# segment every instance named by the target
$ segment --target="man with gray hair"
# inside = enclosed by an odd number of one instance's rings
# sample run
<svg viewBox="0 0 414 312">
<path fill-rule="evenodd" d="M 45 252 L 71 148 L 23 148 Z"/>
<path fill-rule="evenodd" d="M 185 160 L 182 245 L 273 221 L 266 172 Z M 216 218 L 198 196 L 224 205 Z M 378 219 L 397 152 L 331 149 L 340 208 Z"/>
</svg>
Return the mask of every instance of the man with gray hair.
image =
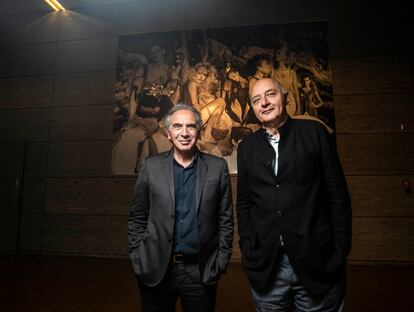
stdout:
<svg viewBox="0 0 414 312">
<path fill-rule="evenodd" d="M 178 103 L 165 116 L 164 123 L 169 139 L 173 145 L 170 151 L 146 158 L 140 167 L 129 217 L 128 228 L 129 250 L 133 269 L 139 285 L 142 311 L 174 311 L 177 298 L 179 297 L 184 311 L 214 311 L 216 299 L 217 282 L 224 271 L 231 256 L 233 235 L 232 194 L 227 162 L 220 158 L 200 152 L 195 146 L 201 129 L 201 116 L 193 107 Z"/>
<path fill-rule="evenodd" d="M 244 139 L 238 146 L 237 218 L 243 266 L 252 287 L 251 292 L 257 312 L 280 311 L 343 311 L 345 292 L 345 273 L 346 259 L 351 247 L 351 206 L 346 182 L 332 138 L 321 123 L 311 120 L 299 120 L 290 118 L 286 109 L 288 99 L 287 92 L 279 83 L 269 77 L 257 81 L 252 88 L 250 96 L 252 108 L 263 127 Z"/>
</svg>

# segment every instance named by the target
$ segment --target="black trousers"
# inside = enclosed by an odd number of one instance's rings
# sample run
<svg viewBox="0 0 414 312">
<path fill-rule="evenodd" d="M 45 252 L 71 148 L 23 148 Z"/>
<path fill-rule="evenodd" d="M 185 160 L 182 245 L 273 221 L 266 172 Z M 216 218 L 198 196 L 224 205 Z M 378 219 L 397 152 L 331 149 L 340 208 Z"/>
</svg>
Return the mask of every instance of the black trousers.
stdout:
<svg viewBox="0 0 414 312">
<path fill-rule="evenodd" d="M 162 282 L 154 287 L 149 287 L 139 283 L 142 311 L 145 312 L 174 312 L 177 298 L 180 298 L 183 312 L 194 312 L 198 311 L 207 312 L 211 312 L 215 309 L 217 285 L 204 285 L 201 281 L 198 263 L 171 263 Z"/>
</svg>

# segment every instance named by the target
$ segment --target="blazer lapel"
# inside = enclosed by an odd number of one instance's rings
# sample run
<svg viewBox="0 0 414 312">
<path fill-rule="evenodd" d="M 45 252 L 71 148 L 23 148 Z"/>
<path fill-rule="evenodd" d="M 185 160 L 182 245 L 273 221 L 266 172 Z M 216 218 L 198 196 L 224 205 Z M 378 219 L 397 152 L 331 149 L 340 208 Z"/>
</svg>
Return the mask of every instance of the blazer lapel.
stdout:
<svg viewBox="0 0 414 312">
<path fill-rule="evenodd" d="M 199 154 L 197 166 L 197 176 L 196 197 L 196 211 L 198 212 L 199 207 L 202 193 L 204 185 L 205 180 L 207 175 L 208 165 L 207 165 L 201 152 L 199 152 Z"/>
<path fill-rule="evenodd" d="M 175 206 L 175 195 L 174 184 L 173 165 L 173 153 L 172 148 L 170 151 L 162 161 L 162 164 L 164 168 L 163 172 L 165 173 L 168 186 L 171 195 L 173 206 L 174 208 Z"/>
</svg>

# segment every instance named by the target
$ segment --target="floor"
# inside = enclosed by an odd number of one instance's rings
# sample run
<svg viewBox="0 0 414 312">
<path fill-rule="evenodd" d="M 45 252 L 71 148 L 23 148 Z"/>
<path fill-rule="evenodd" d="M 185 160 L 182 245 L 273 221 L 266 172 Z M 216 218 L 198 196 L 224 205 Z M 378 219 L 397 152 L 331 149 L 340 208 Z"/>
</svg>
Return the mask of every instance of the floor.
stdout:
<svg viewBox="0 0 414 312">
<path fill-rule="evenodd" d="M 0 311 L 56 312 L 65 311 L 74 311 L 78 312 L 89 311 L 139 311 L 139 299 L 137 293 L 137 286 L 131 271 L 129 261 L 125 260 L 92 258 L 48 256 L 35 256 L 0 256 Z M 411 300 L 412 290 L 409 282 L 414 281 L 414 266 L 375 266 L 349 265 L 348 270 L 347 311 L 414 311 L 414 305 Z M 216 311 L 236 312 L 254 311 L 250 300 L 248 283 L 240 264 L 230 264 L 226 274 L 221 281 L 219 285 L 217 307 Z"/>
</svg>

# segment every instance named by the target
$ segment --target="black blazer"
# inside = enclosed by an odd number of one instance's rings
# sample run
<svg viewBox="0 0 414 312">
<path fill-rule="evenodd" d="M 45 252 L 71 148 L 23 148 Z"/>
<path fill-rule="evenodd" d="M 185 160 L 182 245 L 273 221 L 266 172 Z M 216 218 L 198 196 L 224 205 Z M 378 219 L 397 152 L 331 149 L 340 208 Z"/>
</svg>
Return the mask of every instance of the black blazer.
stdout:
<svg viewBox="0 0 414 312">
<path fill-rule="evenodd" d="M 310 294 L 323 294 L 333 285 L 344 271 L 345 262 L 351 246 L 351 206 L 345 178 L 334 145 L 324 127 L 318 122 L 306 120 L 294 120 L 289 118 L 280 129 L 278 173 L 276 177 L 272 165 L 275 158 L 274 149 L 267 140 L 265 131 L 261 129 L 249 136 L 239 144 L 238 152 L 237 216 L 243 265 L 253 288 L 260 290 L 265 290 L 275 264 L 280 234 L 294 271 Z"/>
<path fill-rule="evenodd" d="M 174 227 L 175 217 L 173 163 L 173 153 L 172 150 L 145 159 L 140 168 L 133 197 L 133 201 L 128 223 L 129 252 L 134 272 L 139 282 L 149 286 L 155 286 L 160 282 L 166 273 L 174 242 Z M 231 255 L 233 238 L 233 221 L 231 185 L 226 161 L 220 158 L 198 152 L 197 169 L 196 204 L 200 244 L 199 251 L 199 263 L 202 282 L 206 284 L 213 284 L 217 282 L 221 274 L 225 269 Z"/>
</svg>

